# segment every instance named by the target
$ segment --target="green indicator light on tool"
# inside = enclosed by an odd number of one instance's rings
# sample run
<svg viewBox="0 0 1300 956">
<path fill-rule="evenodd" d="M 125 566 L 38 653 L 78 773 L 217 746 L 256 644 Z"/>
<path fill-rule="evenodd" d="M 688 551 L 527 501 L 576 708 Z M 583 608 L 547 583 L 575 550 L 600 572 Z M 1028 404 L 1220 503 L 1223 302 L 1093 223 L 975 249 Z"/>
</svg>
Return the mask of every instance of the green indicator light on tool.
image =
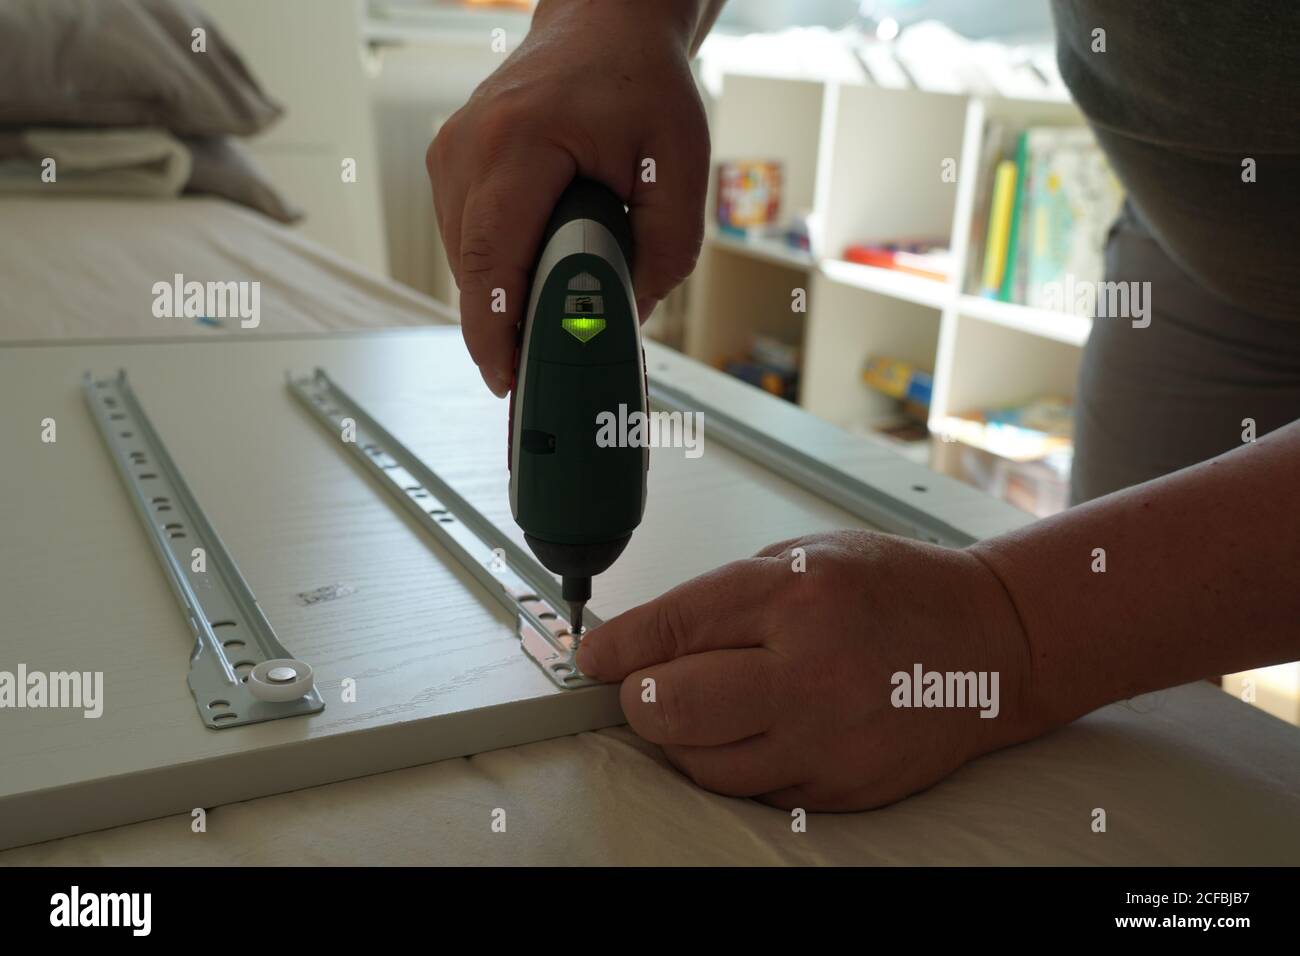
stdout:
<svg viewBox="0 0 1300 956">
<path fill-rule="evenodd" d="M 562 328 L 584 344 L 604 330 L 607 321 L 603 318 L 585 317 L 565 317 L 562 321 Z"/>
</svg>

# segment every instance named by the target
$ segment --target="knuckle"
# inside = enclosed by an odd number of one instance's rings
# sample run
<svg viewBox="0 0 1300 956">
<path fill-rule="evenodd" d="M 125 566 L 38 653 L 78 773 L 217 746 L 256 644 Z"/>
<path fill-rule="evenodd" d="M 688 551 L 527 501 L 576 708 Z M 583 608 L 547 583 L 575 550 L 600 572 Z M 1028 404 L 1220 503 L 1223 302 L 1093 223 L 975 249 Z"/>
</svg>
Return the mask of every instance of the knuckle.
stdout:
<svg viewBox="0 0 1300 956">
<path fill-rule="evenodd" d="M 441 153 L 442 148 L 439 144 L 439 137 L 443 135 L 441 132 L 436 135 L 427 148 L 425 154 L 425 165 L 426 173 L 431 182 L 436 180 L 437 172 L 440 165 Z"/>
<path fill-rule="evenodd" d="M 492 235 L 488 232 L 476 227 L 465 227 L 461 238 L 460 255 L 461 287 L 462 293 L 483 291 L 492 285 L 495 264 L 498 260 L 497 245 Z"/>
<path fill-rule="evenodd" d="M 847 570 L 842 549 L 832 535 L 815 535 L 800 539 L 791 546 L 803 549 L 807 564 L 808 573 L 814 579 L 831 583 L 836 583 L 843 579 Z"/>
<path fill-rule="evenodd" d="M 654 619 L 654 632 L 661 661 L 673 660 L 687 652 L 688 645 L 686 623 L 680 600 L 665 599 L 658 602 Z"/>
<path fill-rule="evenodd" d="M 809 567 L 817 581 L 825 587 L 834 589 L 843 586 L 851 586 L 854 579 L 851 567 L 844 559 L 843 555 L 825 547 L 816 547 L 809 550 Z"/>
<path fill-rule="evenodd" d="M 824 583 L 824 574 L 818 570 L 818 563 L 811 551 L 805 558 L 806 566 L 804 571 L 797 571 L 790 567 L 794 560 L 791 554 L 783 555 L 781 559 L 785 562 L 779 581 L 776 585 L 777 596 L 782 604 L 798 608 L 806 608 L 818 602 Z"/>
<path fill-rule="evenodd" d="M 430 181 L 436 181 L 439 171 L 444 168 L 449 148 L 447 144 L 448 133 L 445 128 L 437 133 L 430 143 L 425 154 L 425 168 Z"/>
<path fill-rule="evenodd" d="M 813 540 L 812 536 L 803 535 L 777 542 L 759 553 L 769 555 L 789 561 L 794 559 L 794 549 L 802 549 L 807 552 L 809 543 Z"/>
<path fill-rule="evenodd" d="M 490 157 L 498 155 L 516 144 L 535 114 L 535 105 L 528 102 L 527 94 L 523 91 L 507 90 L 498 93 L 482 107 L 476 121 L 477 141 Z"/>
<path fill-rule="evenodd" d="M 426 171 L 432 179 L 440 169 L 444 169 L 448 167 L 457 149 L 458 144 L 462 143 L 460 113 L 459 111 L 445 121 L 436 133 L 426 151 L 425 158 Z"/>
</svg>

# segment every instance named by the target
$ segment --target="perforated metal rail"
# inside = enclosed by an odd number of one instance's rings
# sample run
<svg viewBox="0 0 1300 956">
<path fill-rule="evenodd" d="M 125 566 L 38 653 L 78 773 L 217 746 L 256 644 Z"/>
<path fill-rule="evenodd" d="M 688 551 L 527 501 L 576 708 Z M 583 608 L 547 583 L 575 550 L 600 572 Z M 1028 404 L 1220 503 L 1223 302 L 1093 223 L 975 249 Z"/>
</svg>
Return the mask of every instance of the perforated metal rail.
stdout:
<svg viewBox="0 0 1300 956">
<path fill-rule="evenodd" d="M 882 530 L 903 536 L 950 547 L 964 547 L 974 542 L 975 537 L 930 514 L 920 501 L 908 501 L 888 493 L 845 471 L 774 438 L 762 430 L 678 388 L 650 379 L 648 395 L 651 406 L 657 410 L 702 413 L 707 424 L 709 438 Z M 912 489 L 923 494 L 924 486 Z"/>
<path fill-rule="evenodd" d="M 557 581 L 533 557 L 502 532 L 385 429 L 319 368 L 311 376 L 288 377 L 289 389 L 350 455 L 445 549 L 483 585 L 489 595 L 516 616 L 522 649 L 560 688 L 571 689 L 599 683 L 580 673 L 574 659 L 576 641 L 561 610 L 565 605 Z M 599 626 L 600 620 L 587 611 L 587 627 Z"/>
<path fill-rule="evenodd" d="M 82 384 L 86 402 L 195 636 L 188 679 L 200 715 L 209 728 L 220 729 L 317 712 L 325 708 L 310 666 L 292 658 L 277 637 L 232 558 L 196 500 L 129 385 L 125 370 L 112 379 L 96 379 L 87 371 Z"/>
</svg>

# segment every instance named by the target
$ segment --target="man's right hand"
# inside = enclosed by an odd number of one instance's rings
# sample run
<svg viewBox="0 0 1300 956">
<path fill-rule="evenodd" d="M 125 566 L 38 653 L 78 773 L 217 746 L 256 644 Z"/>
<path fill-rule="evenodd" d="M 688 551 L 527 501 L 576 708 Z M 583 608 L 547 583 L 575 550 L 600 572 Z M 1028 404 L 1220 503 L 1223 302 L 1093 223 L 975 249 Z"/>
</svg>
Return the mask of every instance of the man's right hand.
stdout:
<svg viewBox="0 0 1300 956">
<path fill-rule="evenodd" d="M 545 225 L 564 188 L 579 174 L 602 182 L 629 204 L 634 243 L 633 283 L 641 320 L 693 269 L 702 240 L 709 157 L 708 126 L 689 66 L 691 45 L 701 21 L 700 0 L 657 0 L 653 3 L 629 3 L 618 0 L 542 0 L 526 39 L 441 128 L 426 157 L 441 234 L 459 290 L 463 336 L 488 388 L 503 398 L 511 386 L 517 326 L 525 314 L 528 281 Z M 504 312 L 492 311 L 497 289 L 504 291 Z M 646 159 L 654 160 L 654 181 L 641 174 Z"/>
</svg>

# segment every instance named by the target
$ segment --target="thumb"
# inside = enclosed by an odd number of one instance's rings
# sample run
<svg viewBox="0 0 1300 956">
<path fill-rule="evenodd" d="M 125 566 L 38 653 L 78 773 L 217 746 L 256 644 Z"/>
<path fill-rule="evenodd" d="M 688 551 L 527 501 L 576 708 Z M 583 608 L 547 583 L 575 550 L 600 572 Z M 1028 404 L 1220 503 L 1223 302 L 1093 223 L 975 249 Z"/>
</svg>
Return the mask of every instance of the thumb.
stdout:
<svg viewBox="0 0 1300 956">
<path fill-rule="evenodd" d="M 595 628 L 581 640 L 576 662 L 583 673 L 604 681 L 618 681 L 643 668 L 705 651 L 761 646 L 765 632 L 762 606 L 774 573 L 784 573 L 785 563 L 766 558 L 753 558 L 736 561 L 680 585 L 655 599 L 632 609 Z"/>
<path fill-rule="evenodd" d="M 708 140 L 706 131 L 702 143 L 698 136 L 668 137 L 648 147 L 639 169 L 629 206 L 634 243 L 633 283 L 640 320 L 645 321 L 655 305 L 692 273 L 702 245 L 708 177 Z"/>
<path fill-rule="evenodd" d="M 468 350 L 489 388 L 501 398 L 511 387 L 517 327 L 524 317 L 529 277 L 547 220 L 561 193 L 575 175 L 575 162 L 564 151 L 531 149 L 502 159 L 469 189 L 461 219 L 459 284 L 462 331 Z"/>
</svg>

